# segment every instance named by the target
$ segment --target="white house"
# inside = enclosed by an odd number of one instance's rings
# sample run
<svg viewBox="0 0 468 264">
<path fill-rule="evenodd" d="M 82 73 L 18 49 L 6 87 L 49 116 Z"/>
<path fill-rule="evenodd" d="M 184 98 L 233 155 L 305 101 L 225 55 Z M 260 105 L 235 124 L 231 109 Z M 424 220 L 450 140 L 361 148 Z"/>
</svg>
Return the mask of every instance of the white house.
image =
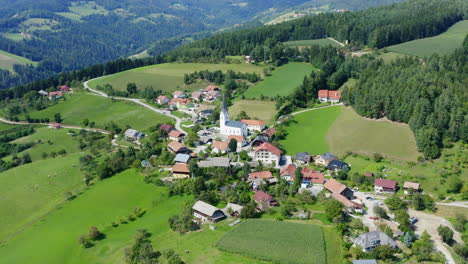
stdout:
<svg viewBox="0 0 468 264">
<path fill-rule="evenodd" d="M 341 98 L 341 94 L 340 91 L 324 90 L 319 90 L 318 94 L 318 98 L 320 102 L 331 102 L 335 103 L 339 102 Z"/>
<path fill-rule="evenodd" d="M 244 120 L 246 119 L 240 121 L 246 124 L 249 131 L 259 131 L 259 132 L 264 130 L 266 125 L 267 124 L 263 121 L 259 120 Z"/>
<path fill-rule="evenodd" d="M 220 130 L 222 135 L 228 136 L 232 135 L 239 136 L 247 136 L 248 134 L 248 130 L 246 125 L 242 122 L 229 120 L 229 114 L 226 105 L 225 97 L 223 100 L 222 110 L 220 114 Z"/>
<path fill-rule="evenodd" d="M 258 162 L 261 162 L 265 164 L 274 164 L 278 166 L 280 161 L 281 155 L 281 150 L 271 144 L 267 142 L 266 142 L 255 148 L 254 153 L 254 160 Z"/>
<path fill-rule="evenodd" d="M 223 212 L 219 209 L 213 206 L 202 201 L 197 201 L 193 206 L 192 208 L 194 217 L 198 219 L 202 222 L 213 222 L 213 223 L 221 220 L 225 218 L 225 216 Z"/>
</svg>

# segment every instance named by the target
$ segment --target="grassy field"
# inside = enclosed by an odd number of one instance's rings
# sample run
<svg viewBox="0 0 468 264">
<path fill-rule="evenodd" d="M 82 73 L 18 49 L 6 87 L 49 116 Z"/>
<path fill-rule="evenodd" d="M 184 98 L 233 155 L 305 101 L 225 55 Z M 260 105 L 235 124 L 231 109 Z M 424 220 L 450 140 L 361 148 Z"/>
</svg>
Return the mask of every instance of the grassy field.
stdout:
<svg viewBox="0 0 468 264">
<path fill-rule="evenodd" d="M 349 107 L 343 107 L 341 113 L 331 127 L 328 133 L 327 140 L 330 151 L 336 154 L 341 155 L 349 151 L 370 156 L 375 153 L 379 153 L 389 158 L 410 161 L 415 161 L 420 154 L 418 153 L 414 136 L 411 130 L 407 124 L 393 122 L 380 120 L 372 120 L 364 118 L 355 113 L 353 109 Z"/>
<path fill-rule="evenodd" d="M 15 125 L 5 124 L 7 123 L 1 123 L 0 121 L 0 131 L 6 130 L 16 127 Z"/>
<path fill-rule="evenodd" d="M 316 225 L 295 223 L 267 220 L 248 220 L 241 223 L 234 229 L 223 236 L 215 245 L 222 250 L 240 254 L 263 260 L 272 261 L 276 263 L 326 263 L 325 243 L 322 228 Z"/>
<path fill-rule="evenodd" d="M 37 65 L 37 62 L 34 62 L 26 58 L 19 56 L 0 50 L 0 68 L 9 70 L 13 70 L 13 65 L 18 64 L 24 65 L 27 64 L 31 64 L 35 66 Z"/>
<path fill-rule="evenodd" d="M 382 58 L 384 62 L 384 63 L 388 64 L 395 60 L 396 60 L 396 58 L 407 56 L 404 54 L 393 52 L 387 52 L 385 53 L 380 53 L 382 54 L 378 55 L 378 58 Z"/>
<path fill-rule="evenodd" d="M 330 150 L 327 141 L 327 134 L 329 129 L 335 120 L 340 114 L 343 109 L 340 107 L 328 107 L 330 108 L 325 108 L 302 113 L 294 116 L 295 123 L 292 123 L 287 129 L 288 134 L 286 139 L 280 142 L 289 155 L 294 155 L 298 152 L 308 152 L 312 154 L 321 154 Z"/>
<path fill-rule="evenodd" d="M 75 191 L 82 186 L 82 180 L 81 173 L 78 166 L 73 166 L 79 163 L 80 154 L 73 154 L 63 157 L 39 161 L 9 170 L 0 174 L 0 210 L 2 213 L 0 220 L 0 241 L 2 241 L 12 234 L 22 228 L 28 223 L 37 219 L 43 215 L 49 212 L 61 202 L 65 200 L 65 192 L 70 191 Z"/>
<path fill-rule="evenodd" d="M 68 97 L 66 101 L 62 101 L 58 104 L 40 111 L 30 113 L 31 118 L 49 118 L 53 121 L 55 113 L 60 113 L 64 124 L 73 125 L 81 125 L 82 120 L 87 118 L 91 121 L 96 123 L 95 127 L 102 128 L 108 123 L 112 121 L 122 127 L 129 125 L 133 128 L 140 130 L 144 130 L 158 123 L 166 122 L 172 120 L 170 118 L 152 111 L 136 104 L 130 102 L 116 101 L 98 96 L 79 94 L 75 94 Z"/>
<path fill-rule="evenodd" d="M 293 47 L 306 47 L 314 45 L 324 46 L 331 45 L 335 47 L 339 47 L 341 46 L 337 43 L 329 39 L 325 39 L 304 40 L 294 41 L 290 41 L 282 43 L 286 46 Z"/>
<path fill-rule="evenodd" d="M 192 63 L 169 63 L 138 68 L 107 76 L 89 83 L 90 87 L 95 88 L 99 85 L 111 84 L 115 90 L 125 90 L 128 83 L 136 83 L 139 89 L 143 89 L 148 86 L 167 92 L 171 92 L 176 90 L 195 89 L 205 88 L 206 84 L 196 84 L 188 86 L 184 84 L 183 80 L 184 74 L 202 70 L 209 70 L 211 71 L 220 70 L 224 71 L 231 70 L 238 72 L 255 72 L 259 74 L 263 74 L 263 67 L 243 63 L 241 64 L 214 64 Z"/>
<path fill-rule="evenodd" d="M 229 107 L 229 112 L 232 119 L 235 119 L 240 112 L 244 111 L 252 118 L 256 118 L 264 121 L 270 124 L 274 122 L 274 118 L 276 114 L 275 103 L 271 101 L 244 100 L 239 100 L 234 102 L 232 106 Z"/>
<path fill-rule="evenodd" d="M 248 98 L 258 98 L 262 95 L 270 97 L 274 97 L 278 95 L 282 96 L 286 96 L 291 94 L 296 88 L 302 84 L 304 77 L 310 74 L 314 69 L 310 64 L 302 63 L 289 63 L 274 70 L 271 76 L 265 77 L 265 79 L 247 90 L 244 95 Z"/>
<path fill-rule="evenodd" d="M 21 41 L 23 38 L 20 33 L 3 33 L 1 34 L 2 36 L 15 41 Z"/>
<path fill-rule="evenodd" d="M 28 18 L 28 19 L 22 22 L 21 24 L 22 28 L 26 29 L 27 32 L 31 32 L 37 30 L 52 30 L 52 27 L 57 25 L 60 23 L 57 21 L 52 19 L 36 18 Z"/>
<path fill-rule="evenodd" d="M 435 53 L 442 55 L 449 54 L 453 52 L 456 48 L 461 48 L 464 39 L 468 33 L 468 20 L 464 20 L 457 23 L 451 27 L 445 32 L 437 36 L 433 37 L 416 40 L 403 43 L 398 45 L 390 46 L 386 48 L 389 51 L 422 57 L 427 57 Z"/>
</svg>

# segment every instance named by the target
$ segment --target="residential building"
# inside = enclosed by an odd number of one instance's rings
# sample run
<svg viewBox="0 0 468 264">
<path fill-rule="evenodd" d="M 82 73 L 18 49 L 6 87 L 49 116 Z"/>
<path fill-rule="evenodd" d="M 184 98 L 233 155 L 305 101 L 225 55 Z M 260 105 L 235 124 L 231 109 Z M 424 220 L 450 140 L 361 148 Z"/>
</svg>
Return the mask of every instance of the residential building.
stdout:
<svg viewBox="0 0 468 264">
<path fill-rule="evenodd" d="M 141 139 L 145 136 L 144 134 L 134 129 L 127 129 L 124 134 L 125 138 L 128 140 L 133 141 L 137 141 Z"/>
<path fill-rule="evenodd" d="M 205 109 L 207 110 L 203 110 L 199 112 L 198 116 L 201 118 L 208 118 L 214 114 L 214 110 L 212 109 Z"/>
<path fill-rule="evenodd" d="M 341 94 L 340 91 L 323 90 L 319 90 L 318 94 L 318 98 L 322 103 L 325 102 L 331 102 L 335 103 L 339 102 L 341 98 Z"/>
<path fill-rule="evenodd" d="M 300 152 L 296 154 L 295 159 L 296 163 L 302 165 L 310 163 L 311 159 L 312 159 L 311 155 L 307 152 Z"/>
<path fill-rule="evenodd" d="M 190 178 L 190 170 L 188 164 L 183 164 L 177 163 L 179 164 L 175 164 L 172 168 L 172 177 L 173 177 L 177 179 L 185 179 Z"/>
<path fill-rule="evenodd" d="M 237 142 L 237 147 L 240 148 L 241 148 L 247 145 L 248 143 L 243 136 L 238 136 L 232 135 L 228 137 L 227 141 L 228 143 L 232 140 L 230 139 L 235 139 Z"/>
<path fill-rule="evenodd" d="M 230 166 L 230 159 L 226 157 L 213 157 L 212 159 L 200 161 L 198 165 L 200 169 L 201 168 L 215 168 L 213 167 L 229 168 Z"/>
<path fill-rule="evenodd" d="M 258 120 L 249 120 L 243 119 L 245 120 L 239 120 L 242 122 L 247 125 L 248 130 L 251 131 L 259 131 L 259 132 L 265 129 L 266 124 L 264 121 Z"/>
<path fill-rule="evenodd" d="M 174 159 L 174 162 L 179 163 L 187 164 L 190 161 L 191 157 L 190 155 L 181 153 L 179 154 L 177 154 Z"/>
<path fill-rule="evenodd" d="M 214 141 L 212 145 L 212 151 L 219 154 L 223 154 L 228 152 L 229 151 L 228 142 L 218 141 Z"/>
<path fill-rule="evenodd" d="M 269 143 L 264 143 L 254 149 L 254 160 L 266 164 L 278 166 L 280 161 L 281 155 L 281 150 Z"/>
<path fill-rule="evenodd" d="M 200 221 L 201 222 L 210 222 L 214 223 L 219 221 L 225 218 L 225 217 L 224 213 L 220 209 L 202 201 L 197 201 L 193 206 L 192 208 L 194 217 Z"/>
<path fill-rule="evenodd" d="M 194 106 L 194 104 L 190 101 L 192 100 L 181 98 L 174 98 L 170 100 L 169 105 L 177 107 L 178 109 L 182 109 L 193 108 Z"/>
<path fill-rule="evenodd" d="M 180 91 L 176 91 L 172 93 L 173 98 L 185 98 L 186 96 L 186 94 L 184 92 Z"/>
<path fill-rule="evenodd" d="M 182 141 L 185 135 L 185 134 L 179 131 L 174 129 L 175 130 L 171 130 L 168 134 L 168 135 L 171 141 L 172 140 L 176 140 L 180 142 L 181 141 Z"/>
<path fill-rule="evenodd" d="M 411 182 L 404 182 L 404 186 L 403 186 L 405 195 L 406 194 L 409 194 L 411 189 L 413 193 L 414 192 L 419 192 L 420 190 L 420 185 L 419 183 Z"/>
<path fill-rule="evenodd" d="M 142 168 L 148 168 L 152 167 L 151 163 L 150 162 L 146 160 L 142 160 L 140 164 L 141 164 Z"/>
<path fill-rule="evenodd" d="M 248 178 L 249 180 L 260 179 L 270 179 L 274 177 L 270 171 L 259 171 L 261 172 L 257 172 L 249 173 L 248 176 L 249 176 Z"/>
<path fill-rule="evenodd" d="M 155 103 L 163 105 L 168 104 L 170 100 L 167 96 L 161 95 L 162 96 L 158 96 L 155 101 Z"/>
<path fill-rule="evenodd" d="M 160 130 L 165 131 L 167 133 L 168 133 L 174 129 L 171 125 L 166 124 L 163 124 L 160 126 Z"/>
<path fill-rule="evenodd" d="M 242 136 L 246 136 L 248 135 L 248 131 L 247 126 L 243 123 L 239 121 L 235 121 L 229 120 L 229 114 L 227 109 L 226 102 L 225 98 L 223 98 L 222 111 L 221 109 L 220 118 L 220 126 L 221 134 L 226 136 L 233 135 Z"/>
<path fill-rule="evenodd" d="M 204 90 L 204 92 L 216 92 L 220 91 L 219 87 L 212 85 L 207 86 Z"/>
<path fill-rule="evenodd" d="M 258 136 L 252 140 L 250 144 L 253 148 L 257 147 L 266 142 L 270 142 L 269 141 L 268 137 L 261 135 Z"/>
<path fill-rule="evenodd" d="M 225 215 L 228 216 L 236 217 L 240 217 L 241 212 L 243 208 L 243 206 L 236 204 L 232 203 L 228 203 L 224 209 L 222 210 Z"/>
<path fill-rule="evenodd" d="M 316 165 L 326 166 L 328 165 L 330 161 L 339 159 L 336 156 L 329 152 L 325 153 L 324 154 L 315 156 L 314 160 Z"/>
<path fill-rule="evenodd" d="M 343 204 L 346 208 L 350 211 L 362 212 L 363 205 L 359 202 L 357 201 L 353 201 L 354 195 L 353 191 L 351 190 L 345 185 L 339 182 L 334 179 L 329 179 L 323 186 L 331 193 L 331 197 Z"/>
<path fill-rule="evenodd" d="M 59 91 L 55 91 L 57 92 L 50 92 L 48 93 L 49 99 L 49 100 L 58 99 L 62 98 L 63 96 L 63 92 Z"/>
<path fill-rule="evenodd" d="M 302 180 L 302 184 L 304 184 L 310 186 L 323 186 L 325 179 L 324 175 L 321 173 L 313 170 L 306 167 L 303 167 L 301 171 L 301 172 L 303 176 Z"/>
<path fill-rule="evenodd" d="M 194 100 L 199 102 L 202 101 L 203 95 L 203 93 L 199 91 L 194 91 L 196 92 L 192 92 L 191 97 Z"/>
<path fill-rule="evenodd" d="M 192 151 L 185 146 L 179 142 L 174 140 L 175 141 L 171 141 L 168 145 L 168 148 L 171 152 L 176 153 L 185 153 L 187 154 L 191 152 Z"/>
<path fill-rule="evenodd" d="M 395 193 L 397 189 L 397 182 L 395 181 L 384 179 L 375 179 L 374 184 L 374 191 L 377 193 Z"/>
<path fill-rule="evenodd" d="M 344 162 L 337 160 L 333 160 L 328 163 L 327 168 L 328 169 L 335 172 L 342 171 L 349 171 L 350 169 L 348 164 Z"/>
<path fill-rule="evenodd" d="M 280 177 L 288 182 L 293 182 L 295 177 L 295 173 L 297 168 L 295 165 L 291 164 L 289 164 L 289 165 L 285 167 L 280 170 Z"/>
<path fill-rule="evenodd" d="M 380 245 L 387 245 L 393 248 L 396 248 L 397 246 L 396 242 L 391 238 L 383 232 L 379 231 L 373 231 L 366 233 L 362 234 L 353 240 L 353 244 L 360 246 L 363 250 L 363 252 L 367 252 L 371 251 L 376 247 Z"/>
<path fill-rule="evenodd" d="M 278 204 L 276 200 L 270 195 L 262 191 L 257 191 L 254 195 L 253 197 L 257 205 L 260 210 L 264 210 L 269 208 L 278 206 Z"/>
<path fill-rule="evenodd" d="M 67 85 L 61 85 L 58 90 L 62 92 L 71 92 L 71 88 Z"/>
<path fill-rule="evenodd" d="M 274 139 L 276 133 L 276 129 L 273 127 L 271 127 L 267 129 L 262 132 L 263 135 L 268 137 L 270 140 Z"/>
<path fill-rule="evenodd" d="M 38 91 L 38 95 L 39 94 L 43 96 L 48 96 L 49 94 L 49 93 L 43 90 L 39 90 L 41 91 Z"/>
</svg>

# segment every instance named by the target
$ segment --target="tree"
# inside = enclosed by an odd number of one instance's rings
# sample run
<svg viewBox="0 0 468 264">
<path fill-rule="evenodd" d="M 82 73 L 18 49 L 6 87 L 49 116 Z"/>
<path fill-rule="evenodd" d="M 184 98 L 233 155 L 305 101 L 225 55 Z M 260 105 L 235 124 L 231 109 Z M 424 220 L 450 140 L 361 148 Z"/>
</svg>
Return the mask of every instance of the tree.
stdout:
<svg viewBox="0 0 468 264">
<path fill-rule="evenodd" d="M 61 114 L 60 113 L 56 113 L 54 116 L 54 119 L 56 123 L 61 123 L 63 121 L 61 117 Z"/>
<path fill-rule="evenodd" d="M 414 240 L 414 237 L 411 232 L 408 231 L 407 233 L 406 231 L 403 242 L 407 247 L 411 247 Z"/>
<path fill-rule="evenodd" d="M 243 110 L 238 114 L 237 119 L 237 120 L 250 119 L 251 119 L 249 115 Z"/>
<path fill-rule="evenodd" d="M 451 245 L 452 245 L 453 241 L 453 237 L 454 233 L 450 228 L 446 226 L 440 225 L 437 230 L 439 235 L 440 235 L 442 239 L 446 244 Z"/>
<path fill-rule="evenodd" d="M 379 245 L 372 250 L 371 254 L 375 259 L 386 260 L 394 259 L 395 249 L 387 245 Z"/>
<path fill-rule="evenodd" d="M 410 221 L 409 219 L 410 217 L 406 210 L 402 209 L 398 209 L 400 210 L 395 211 L 395 221 L 399 223 L 399 229 L 404 232 L 408 232 L 410 229 Z"/>
<path fill-rule="evenodd" d="M 152 235 L 147 231 L 143 229 L 142 230 L 138 230 L 135 236 L 133 245 L 129 248 L 125 249 L 125 259 L 126 263 L 131 264 L 154 264 L 158 263 L 158 259 L 161 254 L 157 251 L 154 250 L 149 239 L 148 238 Z"/>
<path fill-rule="evenodd" d="M 91 227 L 88 233 L 88 238 L 91 240 L 95 241 L 100 239 L 105 235 L 99 231 L 97 227 L 93 226 L 94 227 Z"/>
<path fill-rule="evenodd" d="M 387 213 L 384 208 L 381 207 L 377 205 L 376 206 L 375 204 L 373 209 L 375 214 L 379 217 L 384 219 L 388 219 L 389 217 Z"/>
<path fill-rule="evenodd" d="M 298 192 L 297 191 L 300 187 L 302 182 L 303 176 L 302 171 L 301 173 L 302 167 L 298 167 L 295 171 L 294 176 L 294 181 L 292 186 L 293 190 L 294 193 Z"/>
<path fill-rule="evenodd" d="M 332 220 L 338 217 L 342 217 L 343 215 L 343 205 L 339 202 L 333 199 L 331 199 L 326 202 L 325 203 L 325 212 L 326 216 L 329 221 L 334 221 Z"/>
<path fill-rule="evenodd" d="M 128 83 L 127 86 L 127 92 L 131 95 L 136 94 L 137 92 L 137 85 L 134 83 Z"/>
<path fill-rule="evenodd" d="M 394 195 L 389 198 L 388 198 L 384 201 L 385 203 L 389 208 L 389 209 L 393 211 L 406 208 L 406 204 L 399 196 L 395 195 Z"/>
<path fill-rule="evenodd" d="M 233 138 L 229 141 L 228 146 L 229 150 L 232 152 L 236 152 L 237 150 L 237 145 L 238 143 L 236 139 Z"/>
<path fill-rule="evenodd" d="M 252 218 L 256 217 L 257 213 L 256 210 L 256 206 L 255 202 L 252 201 L 244 206 L 241 210 L 240 217 L 244 219 L 248 218 Z"/>
<path fill-rule="evenodd" d="M 424 232 L 421 236 L 420 239 L 413 243 L 412 250 L 413 253 L 416 257 L 418 261 L 426 261 L 431 259 L 431 254 L 433 250 L 433 243 L 432 243 L 430 235 L 425 231 Z"/>
</svg>

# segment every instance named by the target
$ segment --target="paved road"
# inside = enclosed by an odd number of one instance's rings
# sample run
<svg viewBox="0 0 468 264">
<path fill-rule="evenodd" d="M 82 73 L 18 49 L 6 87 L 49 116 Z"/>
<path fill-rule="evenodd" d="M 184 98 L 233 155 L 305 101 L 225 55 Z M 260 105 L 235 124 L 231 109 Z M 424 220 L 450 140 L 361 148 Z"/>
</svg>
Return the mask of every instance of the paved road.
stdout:
<svg viewBox="0 0 468 264">
<path fill-rule="evenodd" d="M 61 124 L 61 127 L 67 129 L 73 129 L 84 130 L 94 132 L 98 132 L 104 134 L 110 134 L 110 131 L 105 130 L 96 128 L 85 128 L 77 126 L 71 125 L 67 125 Z M 54 123 L 31 123 L 23 121 L 17 121 L 19 122 L 13 121 L 11 121 L 0 117 L 0 122 L 16 125 L 30 125 L 34 124 L 49 125 L 49 126 L 53 124 Z"/>
<path fill-rule="evenodd" d="M 458 202 L 442 203 L 438 202 L 436 203 L 437 205 L 452 206 L 457 207 L 468 208 L 468 201 L 456 201 Z"/>
<path fill-rule="evenodd" d="M 328 39 L 333 41 L 340 45 L 342 47 L 344 47 L 346 45 L 342 43 L 333 38 L 329 37 L 328 38 Z"/>
<path fill-rule="evenodd" d="M 187 135 L 186 131 L 182 129 L 181 125 L 182 121 L 179 117 L 173 115 L 168 112 L 154 107 L 146 103 L 145 103 L 143 99 L 139 99 L 120 97 L 112 97 L 113 99 L 120 100 L 129 101 L 140 105 L 150 110 L 167 116 L 172 118 L 176 120 L 175 128 L 179 131 Z M 99 79 L 104 77 L 97 77 L 99 78 L 92 79 L 87 81 L 83 84 L 85 88 L 92 92 L 96 95 L 108 98 L 112 98 L 103 92 L 93 89 L 89 87 L 88 83 L 91 81 Z"/>
</svg>

